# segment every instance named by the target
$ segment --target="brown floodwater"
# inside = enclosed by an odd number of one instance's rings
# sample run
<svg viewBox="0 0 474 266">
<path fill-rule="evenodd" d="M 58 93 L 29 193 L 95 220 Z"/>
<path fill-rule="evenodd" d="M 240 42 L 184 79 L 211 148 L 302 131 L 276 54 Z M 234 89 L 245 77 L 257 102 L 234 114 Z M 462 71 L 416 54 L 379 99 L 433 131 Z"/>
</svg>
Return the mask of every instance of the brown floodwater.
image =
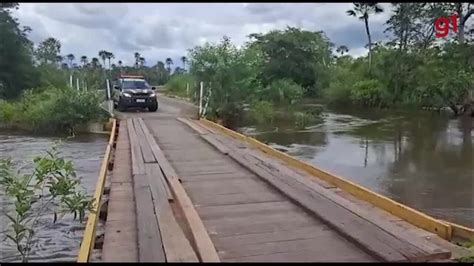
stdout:
<svg viewBox="0 0 474 266">
<path fill-rule="evenodd" d="M 81 223 L 77 220 L 73 221 L 73 215 L 67 215 L 53 224 L 53 213 L 48 213 L 39 220 L 41 228 L 37 232 L 29 260 L 34 262 L 75 261 L 82 238 L 85 222 Z M 82 185 L 91 196 L 94 192 L 101 163 L 108 140 L 108 136 L 91 134 L 65 140 L 58 149 L 64 158 L 73 161 L 77 176 L 82 178 Z M 32 160 L 35 156 L 43 155 L 60 137 L 35 136 L 4 131 L 0 131 L 0 159 L 10 157 L 22 168 L 22 173 L 29 173 L 32 169 Z M 0 190 L 0 261 L 11 262 L 21 260 L 12 241 L 6 238 L 6 231 L 10 229 L 8 220 L 4 214 L 12 211 L 12 205 Z"/>
<path fill-rule="evenodd" d="M 252 136 L 278 149 L 312 164 L 414 208 L 436 217 L 474 228 L 474 170 L 473 165 L 474 141 L 473 119 L 454 119 L 446 114 L 422 112 L 411 112 L 372 110 L 329 110 L 324 108 L 320 119 L 301 130 L 296 128 L 293 121 L 277 122 L 272 125 L 258 126 L 248 123 L 237 130 Z"/>
</svg>

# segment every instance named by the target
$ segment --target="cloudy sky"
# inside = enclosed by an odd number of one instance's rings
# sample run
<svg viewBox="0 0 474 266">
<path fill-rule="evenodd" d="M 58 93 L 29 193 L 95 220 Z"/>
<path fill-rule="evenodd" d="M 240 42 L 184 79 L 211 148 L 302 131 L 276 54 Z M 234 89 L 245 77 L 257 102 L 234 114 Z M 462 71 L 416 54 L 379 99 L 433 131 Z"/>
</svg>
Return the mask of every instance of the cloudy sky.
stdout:
<svg viewBox="0 0 474 266">
<path fill-rule="evenodd" d="M 144 56 L 149 66 L 170 57 L 177 63 L 180 57 L 187 54 L 187 49 L 211 41 L 218 41 L 226 34 L 237 45 L 244 43 L 249 33 L 264 33 L 274 29 L 281 29 L 288 25 L 314 31 L 323 30 L 334 44 L 348 46 L 352 55 L 359 56 L 366 53 L 365 45 L 367 41 L 363 22 L 346 15 L 345 11 L 351 8 L 352 3 L 253 3 L 249 4 L 239 3 L 47 3 L 21 3 L 19 10 L 14 11 L 14 15 L 18 18 L 21 25 L 32 27 L 30 39 L 37 44 L 49 36 L 59 39 L 62 45 L 62 55 L 72 53 L 78 58 L 83 55 L 97 58 L 99 49 L 114 52 L 116 60 L 121 60 L 126 64 L 132 64 L 134 60 L 134 52 L 139 52 Z M 385 39 L 384 24 L 388 18 L 390 5 L 386 3 L 381 5 L 386 9 L 385 13 L 376 15 L 370 18 L 370 24 L 373 41 Z"/>
</svg>

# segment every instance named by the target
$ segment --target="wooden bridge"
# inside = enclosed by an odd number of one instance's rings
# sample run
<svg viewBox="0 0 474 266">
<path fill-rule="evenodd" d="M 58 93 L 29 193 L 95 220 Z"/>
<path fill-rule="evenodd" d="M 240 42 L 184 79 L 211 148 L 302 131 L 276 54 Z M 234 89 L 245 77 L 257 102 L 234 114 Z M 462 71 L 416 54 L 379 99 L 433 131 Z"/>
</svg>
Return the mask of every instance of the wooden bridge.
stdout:
<svg viewBox="0 0 474 266">
<path fill-rule="evenodd" d="M 99 211 L 90 214 L 78 258 L 79 262 L 91 261 L 94 247 L 100 250 L 99 261 L 155 262 L 250 262 L 311 261 L 318 262 L 433 261 L 448 260 L 454 255 L 456 248 L 449 240 L 458 237 L 470 238 L 474 235 L 471 229 L 438 220 L 277 151 L 251 138 L 239 134 L 207 120 L 195 120 L 169 99 L 161 101 L 158 113 L 126 113 L 114 124 L 95 195 L 105 226 L 103 237 L 98 236 L 96 228 L 100 215 Z"/>
</svg>

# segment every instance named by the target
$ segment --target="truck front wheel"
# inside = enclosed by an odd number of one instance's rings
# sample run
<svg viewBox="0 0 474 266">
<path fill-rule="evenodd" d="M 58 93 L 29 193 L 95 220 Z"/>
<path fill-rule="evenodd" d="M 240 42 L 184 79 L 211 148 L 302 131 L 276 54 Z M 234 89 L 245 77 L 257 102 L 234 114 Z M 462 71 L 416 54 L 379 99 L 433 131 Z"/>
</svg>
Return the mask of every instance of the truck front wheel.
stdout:
<svg viewBox="0 0 474 266">
<path fill-rule="evenodd" d="M 148 107 L 148 111 L 150 112 L 154 112 L 157 111 L 158 107 L 158 104 L 156 103 Z"/>
</svg>

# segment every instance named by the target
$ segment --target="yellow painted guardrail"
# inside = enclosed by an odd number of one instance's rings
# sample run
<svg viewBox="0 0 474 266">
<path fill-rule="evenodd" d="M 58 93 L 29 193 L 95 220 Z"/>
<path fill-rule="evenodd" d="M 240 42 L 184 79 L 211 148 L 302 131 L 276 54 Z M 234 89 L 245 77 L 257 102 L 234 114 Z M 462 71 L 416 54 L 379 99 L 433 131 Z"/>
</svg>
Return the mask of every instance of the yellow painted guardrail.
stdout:
<svg viewBox="0 0 474 266">
<path fill-rule="evenodd" d="M 453 236 L 469 239 L 474 239 L 474 229 L 469 228 L 459 225 L 434 218 L 414 209 L 365 188 L 329 172 L 319 169 L 316 167 L 277 150 L 251 137 L 241 134 L 209 120 L 201 117 L 200 121 L 209 126 L 217 129 L 226 134 L 234 137 L 250 144 L 260 150 L 285 162 L 289 165 L 307 172 L 312 175 L 340 188 L 358 198 L 366 201 L 416 226 L 436 234 L 446 240 L 452 240 Z"/>
<path fill-rule="evenodd" d="M 114 140 L 115 139 L 117 123 L 115 119 L 112 119 L 112 127 L 108 143 L 103 160 L 101 166 L 94 196 L 93 209 L 89 214 L 83 237 L 77 258 L 77 262 L 88 262 L 93 249 L 94 248 L 95 240 L 96 227 L 99 215 L 100 205 L 105 183 L 107 172 L 109 162 Z"/>
</svg>

